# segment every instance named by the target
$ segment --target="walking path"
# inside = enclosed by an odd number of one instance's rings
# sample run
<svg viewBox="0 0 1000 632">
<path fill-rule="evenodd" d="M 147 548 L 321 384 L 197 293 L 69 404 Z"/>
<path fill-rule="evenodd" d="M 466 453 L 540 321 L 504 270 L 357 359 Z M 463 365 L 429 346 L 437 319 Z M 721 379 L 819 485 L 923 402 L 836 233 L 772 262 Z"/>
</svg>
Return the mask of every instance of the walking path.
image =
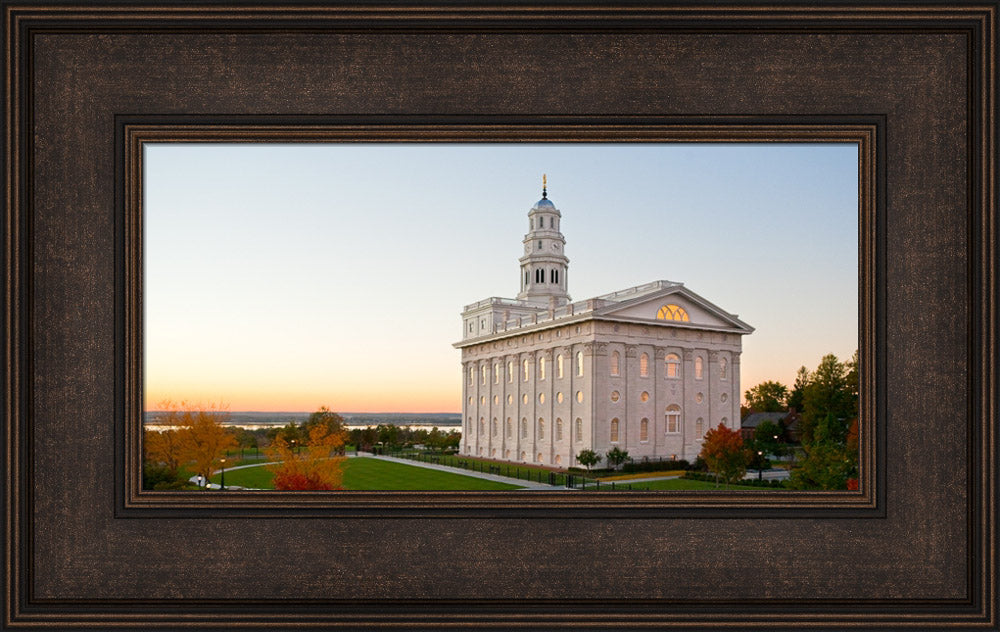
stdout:
<svg viewBox="0 0 1000 632">
<path fill-rule="evenodd" d="M 430 469 L 503 483 L 517 485 L 528 490 L 571 491 L 564 487 L 556 486 L 504 476 L 474 471 L 443 465 L 410 460 L 394 457 L 379 455 L 372 458 L 419 467 Z"/>
</svg>

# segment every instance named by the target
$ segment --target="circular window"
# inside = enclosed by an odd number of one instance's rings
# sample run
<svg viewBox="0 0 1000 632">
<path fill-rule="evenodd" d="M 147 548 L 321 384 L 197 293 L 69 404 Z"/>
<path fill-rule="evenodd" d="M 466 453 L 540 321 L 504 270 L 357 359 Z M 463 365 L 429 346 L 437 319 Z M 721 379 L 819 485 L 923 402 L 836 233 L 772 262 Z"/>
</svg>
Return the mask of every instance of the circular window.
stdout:
<svg viewBox="0 0 1000 632">
<path fill-rule="evenodd" d="M 725 403 L 728 399 L 728 394 L 726 393 L 722 393 L 721 397 L 721 401 Z"/>
<path fill-rule="evenodd" d="M 576 398 L 579 403 L 583 403 L 583 393 L 582 391 L 578 391 L 576 395 Z"/>
<path fill-rule="evenodd" d="M 702 403 L 704 398 L 702 392 L 701 394 L 700 392 L 695 395 L 695 399 L 696 403 Z"/>
<path fill-rule="evenodd" d="M 620 393 L 617 391 L 613 391 L 610 396 L 611 402 L 615 402 L 619 401 L 620 397 Z"/>
<path fill-rule="evenodd" d="M 545 395 L 544 393 L 540 393 L 539 396 L 539 402 L 540 404 L 544 404 L 545 400 Z"/>
<path fill-rule="evenodd" d="M 558 392 L 556 396 L 556 399 L 558 403 L 562 403 L 564 399 L 563 393 L 562 392 Z"/>
<path fill-rule="evenodd" d="M 647 402 L 649 398 L 649 396 L 648 392 L 643 391 L 640 395 L 640 401 L 643 402 Z"/>
</svg>

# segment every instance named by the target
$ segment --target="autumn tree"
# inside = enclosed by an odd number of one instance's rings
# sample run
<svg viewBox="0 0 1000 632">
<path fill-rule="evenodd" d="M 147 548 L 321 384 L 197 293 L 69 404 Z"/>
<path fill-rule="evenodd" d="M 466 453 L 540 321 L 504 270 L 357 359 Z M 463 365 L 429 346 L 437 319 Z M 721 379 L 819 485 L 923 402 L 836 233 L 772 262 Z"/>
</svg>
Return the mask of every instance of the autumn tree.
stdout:
<svg viewBox="0 0 1000 632">
<path fill-rule="evenodd" d="M 158 431 L 146 429 L 143 434 L 144 439 L 143 443 L 144 461 L 153 464 L 163 464 L 175 477 L 181 464 L 182 450 L 181 432 L 177 429 L 171 429 Z"/>
<path fill-rule="evenodd" d="M 182 457 L 185 462 L 192 462 L 195 474 L 203 476 L 206 481 L 210 479 L 212 472 L 218 468 L 226 452 L 237 447 L 237 441 L 233 433 L 222 425 L 229 415 L 220 407 L 212 406 L 206 410 L 199 406 L 187 406 L 183 404 L 179 416 L 181 427 L 179 431 Z"/>
<path fill-rule="evenodd" d="M 746 404 L 748 408 L 755 412 L 778 412 L 786 410 L 789 391 L 786 386 L 776 381 L 769 380 L 755 386 L 745 392 Z"/>
<path fill-rule="evenodd" d="M 304 451 L 295 451 L 290 443 L 285 441 L 281 435 L 276 437 L 270 448 L 270 457 L 278 462 L 268 467 L 273 474 L 273 483 L 276 490 L 331 490 L 342 489 L 343 467 L 346 457 L 342 456 L 345 444 L 346 434 L 343 430 L 331 431 L 331 426 L 324 424 L 313 424 L 310 428 Z"/>
<path fill-rule="evenodd" d="M 730 484 L 741 479 L 745 473 L 748 462 L 748 454 L 739 431 L 730 429 L 720 422 L 718 427 L 710 430 L 705 435 L 702 449 L 699 456 L 704 460 L 709 470 L 714 473 L 724 481 Z"/>
</svg>

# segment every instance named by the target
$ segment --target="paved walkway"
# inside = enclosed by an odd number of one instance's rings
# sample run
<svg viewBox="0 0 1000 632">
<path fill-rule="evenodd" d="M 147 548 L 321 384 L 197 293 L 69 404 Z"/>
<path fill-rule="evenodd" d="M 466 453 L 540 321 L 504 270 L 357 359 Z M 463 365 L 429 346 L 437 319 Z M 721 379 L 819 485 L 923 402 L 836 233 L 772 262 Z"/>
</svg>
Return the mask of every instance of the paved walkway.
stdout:
<svg viewBox="0 0 1000 632">
<path fill-rule="evenodd" d="M 454 467 L 387 456 L 373 456 L 372 458 L 430 469 L 503 483 L 517 485 L 527 490 L 572 491 L 567 488 L 559 486 L 553 486 L 535 481 L 528 481 L 511 477 L 468 470 Z"/>
</svg>

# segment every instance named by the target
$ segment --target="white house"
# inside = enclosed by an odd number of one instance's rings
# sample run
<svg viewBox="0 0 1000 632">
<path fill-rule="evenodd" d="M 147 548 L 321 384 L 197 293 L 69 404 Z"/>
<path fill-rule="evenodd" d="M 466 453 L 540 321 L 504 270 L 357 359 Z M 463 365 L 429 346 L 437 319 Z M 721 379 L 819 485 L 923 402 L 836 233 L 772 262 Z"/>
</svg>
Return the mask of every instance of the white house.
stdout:
<svg viewBox="0 0 1000 632">
<path fill-rule="evenodd" d="M 558 467 L 576 465 L 576 455 L 588 448 L 603 456 L 614 445 L 628 451 L 631 457 L 694 459 L 700 451 L 703 434 L 720 423 L 739 430 L 741 337 L 754 331 L 749 325 L 676 282 L 661 280 L 572 303 L 567 290 L 569 260 L 564 253 L 565 239 L 560 230 L 561 213 L 549 199 L 543 185 L 543 197 L 528 211 L 529 229 L 523 240 L 524 254 L 520 259 L 520 291 L 515 299 L 491 297 L 466 306 L 462 314 L 464 338 L 453 346 L 462 349 L 463 379 L 463 426 L 461 454 Z"/>
</svg>

